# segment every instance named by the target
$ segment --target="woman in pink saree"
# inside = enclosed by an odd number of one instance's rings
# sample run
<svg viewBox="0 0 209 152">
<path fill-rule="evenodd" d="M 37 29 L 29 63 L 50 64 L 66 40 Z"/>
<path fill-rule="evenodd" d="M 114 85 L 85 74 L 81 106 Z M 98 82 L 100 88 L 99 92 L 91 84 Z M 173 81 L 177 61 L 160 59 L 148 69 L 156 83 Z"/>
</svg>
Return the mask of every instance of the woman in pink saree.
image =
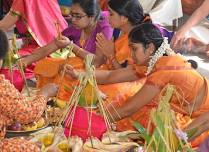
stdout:
<svg viewBox="0 0 209 152">
<path fill-rule="evenodd" d="M 58 23 L 59 25 L 60 31 L 61 31 L 67 28 L 67 23 L 63 17 L 60 10 L 57 0 L 13 0 L 13 2 L 10 10 L 7 14 L 0 22 L 0 29 L 7 30 L 13 26 L 15 24 L 20 34 L 29 35 L 30 39 L 25 39 L 28 40 L 24 46 L 18 52 L 20 56 L 30 55 L 36 47 L 41 47 L 47 44 L 52 41 L 56 36 L 57 38 L 57 30 L 55 24 Z M 25 74 L 27 79 L 33 78 L 34 77 L 33 70 L 35 66 L 34 64 L 29 66 L 25 69 Z M 4 74 L 8 76 L 8 71 L 6 68 L 5 70 L 0 72 Z M 16 79 L 14 83 L 15 87 L 21 80 L 20 79 Z M 30 38 L 32 38 L 31 42 Z M 17 88 L 20 90 L 22 89 Z M 15 74 L 14 77 L 16 77 Z"/>
<path fill-rule="evenodd" d="M 67 24 L 62 15 L 58 4 L 56 0 L 14 0 L 11 7 L 10 11 L 0 23 L 0 28 L 6 30 L 13 26 L 16 22 L 20 22 L 25 26 L 23 29 L 23 25 L 20 29 L 20 32 L 24 32 L 29 31 L 32 36 L 39 46 L 43 46 L 47 44 L 52 41 L 57 34 L 56 30 L 55 23 L 59 22 L 60 29 L 61 31 L 67 28 Z"/>
</svg>

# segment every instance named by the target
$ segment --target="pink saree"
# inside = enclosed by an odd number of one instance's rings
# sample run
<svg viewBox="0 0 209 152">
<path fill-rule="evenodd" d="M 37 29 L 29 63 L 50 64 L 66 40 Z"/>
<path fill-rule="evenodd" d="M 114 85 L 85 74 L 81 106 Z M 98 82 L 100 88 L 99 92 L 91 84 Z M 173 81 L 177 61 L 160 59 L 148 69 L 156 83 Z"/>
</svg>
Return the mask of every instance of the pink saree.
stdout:
<svg viewBox="0 0 209 152">
<path fill-rule="evenodd" d="M 17 21 L 16 26 L 20 34 L 27 34 L 28 32 L 32 35 L 33 41 L 26 45 L 17 52 L 21 56 L 28 55 L 32 53 L 37 47 L 46 45 L 47 44 L 53 40 L 57 35 L 57 31 L 55 25 L 56 22 L 58 22 L 60 26 L 60 31 L 63 31 L 66 27 L 67 29 L 67 23 L 63 17 L 60 10 L 57 0 L 13 0 L 13 2 L 10 10 L 10 14 L 19 16 L 19 20 Z M 33 78 L 34 76 L 33 69 L 34 71 L 35 64 L 32 64 L 26 68 L 25 73 L 27 79 Z M 23 86 L 23 82 L 22 79 L 16 79 L 13 83 L 18 90 L 21 90 L 21 86 Z M 5 68 L 1 73 L 5 74 L 7 77 L 9 70 Z M 13 73 L 13 77 L 15 78 L 19 77 L 18 70 L 17 73 Z M 6 78 L 10 79 L 9 76 Z M 34 42 L 35 39 L 35 44 Z M 22 83 L 21 85 L 19 84 Z"/>
<path fill-rule="evenodd" d="M 23 21 L 27 28 L 27 29 L 33 37 L 39 46 L 43 46 L 47 44 L 54 39 L 57 35 L 56 26 L 55 28 L 55 23 L 58 22 L 60 26 L 60 31 L 63 31 L 66 27 L 67 29 L 67 23 L 63 17 L 60 10 L 57 0 L 14 0 L 10 11 L 14 14 L 20 16 L 21 21 Z"/>
</svg>

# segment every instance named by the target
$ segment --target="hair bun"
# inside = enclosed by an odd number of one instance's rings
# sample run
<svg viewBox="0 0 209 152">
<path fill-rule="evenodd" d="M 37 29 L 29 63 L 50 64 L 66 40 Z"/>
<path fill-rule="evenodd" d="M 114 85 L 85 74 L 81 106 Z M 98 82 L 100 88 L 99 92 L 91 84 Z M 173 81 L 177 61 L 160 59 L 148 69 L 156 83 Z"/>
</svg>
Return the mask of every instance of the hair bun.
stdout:
<svg viewBox="0 0 209 152">
<path fill-rule="evenodd" d="M 152 22 L 151 19 L 150 15 L 148 14 L 144 14 L 144 17 L 142 23 Z"/>
<path fill-rule="evenodd" d="M 190 59 L 186 61 L 190 63 L 192 68 L 197 69 L 198 67 L 198 63 L 195 61 Z"/>
</svg>

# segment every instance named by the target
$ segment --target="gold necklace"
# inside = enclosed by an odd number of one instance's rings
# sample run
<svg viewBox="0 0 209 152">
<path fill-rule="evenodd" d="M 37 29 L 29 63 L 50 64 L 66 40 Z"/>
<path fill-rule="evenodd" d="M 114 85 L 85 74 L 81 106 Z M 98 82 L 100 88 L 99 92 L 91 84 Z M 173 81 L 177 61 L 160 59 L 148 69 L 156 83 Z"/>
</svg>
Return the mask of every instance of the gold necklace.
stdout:
<svg viewBox="0 0 209 152">
<path fill-rule="evenodd" d="M 89 42 L 89 38 L 91 38 L 93 36 L 97 23 L 93 26 L 91 33 L 90 31 L 89 37 L 88 35 L 86 39 L 85 37 L 84 33 L 85 34 L 84 30 L 81 31 L 81 34 L 79 42 L 81 47 L 81 48 L 86 49 L 86 48 L 88 45 L 90 41 Z"/>
</svg>

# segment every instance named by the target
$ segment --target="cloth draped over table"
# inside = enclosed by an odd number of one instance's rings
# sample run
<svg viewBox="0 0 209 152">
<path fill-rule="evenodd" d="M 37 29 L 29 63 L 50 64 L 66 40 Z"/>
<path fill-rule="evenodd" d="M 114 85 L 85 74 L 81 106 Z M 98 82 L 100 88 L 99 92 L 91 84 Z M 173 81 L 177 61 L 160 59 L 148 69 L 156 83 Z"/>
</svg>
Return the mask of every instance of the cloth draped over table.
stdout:
<svg viewBox="0 0 209 152">
<path fill-rule="evenodd" d="M 183 16 L 182 9 L 181 0 L 141 0 L 139 1 L 143 8 L 146 13 L 149 13 L 154 23 L 162 25 L 172 25 L 174 19 L 177 19 Z"/>
</svg>

